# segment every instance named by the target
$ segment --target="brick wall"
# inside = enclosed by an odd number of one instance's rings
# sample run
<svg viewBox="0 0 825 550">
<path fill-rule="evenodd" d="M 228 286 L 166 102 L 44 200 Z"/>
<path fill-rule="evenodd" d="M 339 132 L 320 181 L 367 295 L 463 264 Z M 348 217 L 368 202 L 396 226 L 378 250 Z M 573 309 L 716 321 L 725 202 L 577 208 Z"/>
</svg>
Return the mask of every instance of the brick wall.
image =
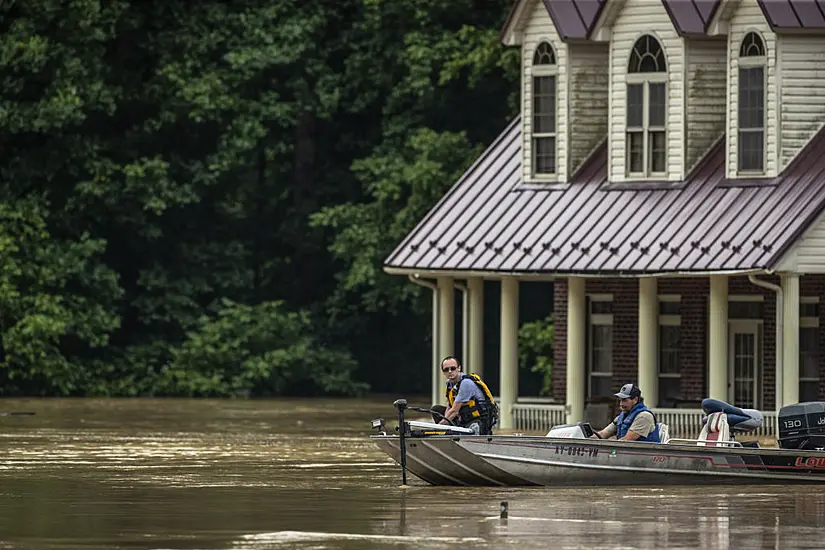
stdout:
<svg viewBox="0 0 825 550">
<path fill-rule="evenodd" d="M 681 399 L 699 401 L 707 396 L 708 334 L 708 311 L 709 279 L 705 277 L 690 278 L 661 278 L 658 284 L 658 294 L 677 294 L 681 296 L 681 336 L 680 349 Z M 587 279 L 586 294 L 613 294 L 613 392 L 617 391 L 624 382 L 637 380 L 638 342 L 638 279 Z M 764 296 L 762 346 L 762 378 L 763 410 L 775 408 L 776 296 L 773 291 L 753 285 L 746 277 L 730 277 L 729 282 L 729 295 L 759 295 Z M 553 396 L 564 402 L 566 395 L 567 282 L 559 278 L 554 287 L 555 339 L 553 384 Z M 800 296 L 818 296 L 821 302 L 825 302 L 825 276 L 802 276 L 800 283 Z M 825 303 L 820 308 L 820 349 L 825 352 Z M 825 395 L 825 361 L 820 359 L 820 399 Z M 779 284 L 779 277 L 763 277 L 764 281 Z"/>
</svg>

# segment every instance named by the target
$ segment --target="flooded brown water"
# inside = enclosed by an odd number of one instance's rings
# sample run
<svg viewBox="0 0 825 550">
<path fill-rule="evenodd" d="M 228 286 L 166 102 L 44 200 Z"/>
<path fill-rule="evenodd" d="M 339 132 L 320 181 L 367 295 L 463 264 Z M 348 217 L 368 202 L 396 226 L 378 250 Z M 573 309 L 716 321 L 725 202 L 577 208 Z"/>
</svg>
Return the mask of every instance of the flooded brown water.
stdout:
<svg viewBox="0 0 825 550">
<path fill-rule="evenodd" d="M 823 487 L 640 487 L 632 489 L 474 488 L 438 488 L 411 481 L 409 488 L 400 488 L 400 469 L 368 441 L 370 418 L 393 418 L 392 398 L 361 400 L 0 400 L 0 411 L 35 411 L 36 416 L 0 417 L 0 549 L 314 549 L 447 549 L 466 544 L 478 548 L 517 547 L 521 549 L 568 548 L 823 548 L 825 538 L 825 491 Z M 499 519 L 499 502 L 509 502 L 509 519 Z"/>
</svg>

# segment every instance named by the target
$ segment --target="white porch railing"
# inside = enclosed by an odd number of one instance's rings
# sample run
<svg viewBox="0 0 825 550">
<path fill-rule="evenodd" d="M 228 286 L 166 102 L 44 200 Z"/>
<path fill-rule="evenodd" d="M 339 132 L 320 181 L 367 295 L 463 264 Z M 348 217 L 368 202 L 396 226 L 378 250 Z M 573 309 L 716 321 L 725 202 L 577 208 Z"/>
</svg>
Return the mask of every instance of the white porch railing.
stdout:
<svg viewBox="0 0 825 550">
<path fill-rule="evenodd" d="M 514 428 L 518 430 L 547 432 L 554 425 L 564 424 L 566 420 L 564 406 L 559 404 L 537 403 L 538 399 L 527 400 L 522 398 L 513 406 L 514 422 Z M 654 411 L 659 421 L 668 425 L 670 436 L 680 438 L 697 438 L 701 432 L 702 426 L 701 420 L 705 414 L 701 409 L 674 409 L 656 408 Z M 760 437 L 765 436 L 776 436 L 776 411 L 762 411 L 764 421 L 762 427 L 748 434 Z"/>
</svg>

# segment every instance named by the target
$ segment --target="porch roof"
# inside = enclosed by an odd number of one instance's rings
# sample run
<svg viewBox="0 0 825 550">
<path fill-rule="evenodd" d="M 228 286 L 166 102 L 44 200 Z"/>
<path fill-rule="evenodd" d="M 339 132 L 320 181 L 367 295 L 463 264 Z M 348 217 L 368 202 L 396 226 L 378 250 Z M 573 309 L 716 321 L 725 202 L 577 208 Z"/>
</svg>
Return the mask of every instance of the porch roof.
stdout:
<svg viewBox="0 0 825 550">
<path fill-rule="evenodd" d="M 681 35 L 701 35 L 706 34 L 710 23 L 716 10 L 718 9 L 721 0 L 661 0 L 677 32 Z"/>
<path fill-rule="evenodd" d="M 525 274 L 598 274 L 695 273 L 771 269 L 821 212 L 825 201 L 825 129 L 821 130 L 777 179 L 726 180 L 724 166 L 724 139 L 719 141 L 684 182 L 608 183 L 605 145 L 600 146 L 575 174 L 569 184 L 523 184 L 521 174 L 521 118 L 515 119 L 385 261 L 385 269 L 407 272 L 426 271 L 462 271 Z"/>
</svg>

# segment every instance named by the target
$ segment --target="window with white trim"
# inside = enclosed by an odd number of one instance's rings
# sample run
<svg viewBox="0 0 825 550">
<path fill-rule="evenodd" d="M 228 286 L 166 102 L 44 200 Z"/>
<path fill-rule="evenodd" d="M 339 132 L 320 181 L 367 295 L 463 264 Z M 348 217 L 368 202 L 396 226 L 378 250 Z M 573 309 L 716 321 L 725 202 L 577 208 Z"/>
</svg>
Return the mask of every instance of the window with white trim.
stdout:
<svg viewBox="0 0 825 550">
<path fill-rule="evenodd" d="M 667 86 L 667 65 L 663 48 L 657 39 L 650 35 L 644 35 L 636 41 L 630 55 L 626 78 L 627 92 L 626 149 L 627 174 L 631 176 L 650 177 L 666 174 L 667 151 L 666 134 Z"/>
<path fill-rule="evenodd" d="M 800 301 L 799 356 L 799 402 L 819 401 L 819 368 L 820 358 L 819 315 L 819 299 L 815 297 L 802 297 Z"/>
<path fill-rule="evenodd" d="M 547 176 L 555 174 L 557 161 L 556 148 L 557 75 L 558 71 L 555 52 L 550 44 L 546 42 L 541 42 L 534 53 L 532 69 L 532 171 L 534 176 Z"/>
<path fill-rule="evenodd" d="M 681 397 L 681 376 L 679 368 L 679 364 L 681 341 L 681 305 L 679 296 L 659 296 L 659 343 L 658 347 L 659 353 L 658 362 L 659 384 L 659 407 L 672 408 L 676 406 Z"/>
<path fill-rule="evenodd" d="M 595 295 L 589 297 L 588 332 L 588 365 L 589 379 L 588 396 L 593 397 L 612 396 L 613 356 L 613 306 L 612 295 Z"/>
<path fill-rule="evenodd" d="M 748 32 L 740 45 L 738 61 L 738 147 L 737 158 L 739 172 L 748 173 L 760 173 L 764 172 L 765 156 L 765 108 L 766 48 L 763 40 L 756 32 Z"/>
</svg>

